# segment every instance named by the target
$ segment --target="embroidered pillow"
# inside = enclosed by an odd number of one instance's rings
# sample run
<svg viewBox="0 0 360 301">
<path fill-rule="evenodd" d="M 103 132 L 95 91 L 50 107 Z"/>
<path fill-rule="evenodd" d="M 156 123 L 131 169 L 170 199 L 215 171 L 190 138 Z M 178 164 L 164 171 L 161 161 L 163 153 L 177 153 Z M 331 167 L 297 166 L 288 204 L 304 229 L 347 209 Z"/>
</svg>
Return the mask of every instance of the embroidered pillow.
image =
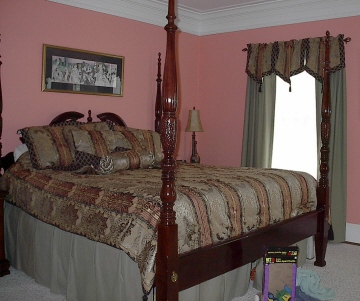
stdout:
<svg viewBox="0 0 360 301">
<path fill-rule="evenodd" d="M 86 166 L 91 166 L 98 169 L 100 159 L 103 158 L 111 153 L 122 152 L 127 151 L 131 149 L 131 145 L 128 143 L 117 143 L 118 139 L 119 133 L 115 132 L 111 130 L 97 131 L 88 130 L 73 130 L 72 133 L 74 143 L 75 151 L 75 162 L 79 168 Z"/>
<path fill-rule="evenodd" d="M 128 143 L 132 146 L 130 148 L 137 151 L 142 149 L 153 154 L 154 156 L 154 165 L 159 165 L 163 157 L 161 141 L 160 136 L 157 132 L 149 130 L 137 129 L 115 125 L 113 130 L 122 134 L 122 136 L 118 136 L 117 144 L 122 143 Z"/>
<path fill-rule="evenodd" d="M 35 126 L 33 127 L 29 127 L 19 130 L 29 151 L 31 162 L 34 168 L 38 169 L 42 169 L 58 167 L 69 167 L 74 161 L 64 134 L 64 126 Z"/>
<path fill-rule="evenodd" d="M 98 130 L 72 130 L 72 134 L 75 148 L 78 151 L 87 153 L 101 157 L 103 157 L 114 151 L 115 147 L 115 143 L 114 132 L 110 130 L 96 131 Z"/>
<path fill-rule="evenodd" d="M 98 173 L 103 174 L 107 174 L 129 169 L 150 168 L 154 165 L 154 155 L 151 153 L 143 149 L 137 151 L 131 150 L 120 152 L 116 152 L 108 155 L 104 157 L 100 158 L 98 168 L 94 168 Z"/>
<path fill-rule="evenodd" d="M 74 144 L 72 139 L 71 132 L 73 130 L 92 127 L 98 129 L 105 129 L 109 130 L 109 124 L 105 122 L 92 123 L 86 124 L 78 122 L 65 122 L 49 126 L 40 126 L 28 127 L 21 129 L 18 131 L 22 136 L 29 151 L 32 166 L 37 169 L 46 169 L 48 168 L 64 170 L 73 170 L 78 167 L 74 165 L 75 161 Z"/>
<path fill-rule="evenodd" d="M 72 131 L 77 129 L 82 130 L 88 130 L 88 131 L 92 130 L 103 131 L 108 130 L 112 130 L 113 128 L 112 124 L 109 122 L 94 122 L 92 123 L 85 123 L 81 124 L 76 127 L 66 127 L 64 130 L 64 135 L 67 142 L 69 146 L 71 154 L 72 154 L 73 160 L 75 160 L 75 147 L 73 138 Z"/>
</svg>

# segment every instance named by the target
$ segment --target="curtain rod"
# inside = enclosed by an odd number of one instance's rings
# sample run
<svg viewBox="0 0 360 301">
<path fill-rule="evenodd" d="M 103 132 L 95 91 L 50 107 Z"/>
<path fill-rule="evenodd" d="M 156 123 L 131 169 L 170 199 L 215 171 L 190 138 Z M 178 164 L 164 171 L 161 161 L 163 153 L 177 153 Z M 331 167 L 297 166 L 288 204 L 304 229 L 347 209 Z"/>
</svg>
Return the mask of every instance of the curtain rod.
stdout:
<svg viewBox="0 0 360 301">
<path fill-rule="evenodd" d="M 352 40 L 350 39 L 352 38 L 348 37 L 344 39 L 343 40 L 346 44 Z M 247 46 L 246 48 L 243 48 L 242 50 L 243 52 L 247 52 L 248 50 Z M 326 36 L 329 36 L 330 34 L 330 32 L 328 31 L 326 31 Z"/>
</svg>

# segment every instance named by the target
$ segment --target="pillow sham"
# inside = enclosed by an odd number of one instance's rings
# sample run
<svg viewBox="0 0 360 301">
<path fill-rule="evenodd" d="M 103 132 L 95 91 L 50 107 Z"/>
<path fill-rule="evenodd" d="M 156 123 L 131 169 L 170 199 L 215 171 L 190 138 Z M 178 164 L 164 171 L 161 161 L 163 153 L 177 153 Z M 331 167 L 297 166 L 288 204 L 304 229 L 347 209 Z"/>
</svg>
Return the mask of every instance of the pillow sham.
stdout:
<svg viewBox="0 0 360 301">
<path fill-rule="evenodd" d="M 86 124 L 78 122 L 66 122 L 47 126 L 36 126 L 23 128 L 18 131 L 22 136 L 29 151 L 32 166 L 37 169 L 45 169 L 50 168 L 64 170 L 73 170 L 77 168 L 74 165 L 75 157 L 74 148 L 71 133 L 72 130 L 91 127 L 95 129 L 105 129 L 109 130 L 109 124 L 105 122 L 92 123 Z"/>
<path fill-rule="evenodd" d="M 137 151 L 142 149 L 153 154 L 154 156 L 154 164 L 158 166 L 163 158 L 163 155 L 160 134 L 154 131 L 148 130 L 131 128 L 115 125 L 113 130 L 122 134 L 122 136 L 117 136 L 117 144 L 124 143 L 125 140 L 130 144 L 130 148 Z"/>
</svg>

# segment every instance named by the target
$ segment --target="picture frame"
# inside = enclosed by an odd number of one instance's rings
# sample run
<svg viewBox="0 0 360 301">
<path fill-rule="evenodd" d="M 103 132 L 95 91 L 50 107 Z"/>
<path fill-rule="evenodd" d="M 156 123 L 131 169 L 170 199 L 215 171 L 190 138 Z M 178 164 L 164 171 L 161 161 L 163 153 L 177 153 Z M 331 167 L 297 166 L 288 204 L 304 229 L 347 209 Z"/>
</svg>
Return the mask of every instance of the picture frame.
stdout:
<svg viewBox="0 0 360 301">
<path fill-rule="evenodd" d="M 101 53 L 57 46 L 44 44 L 43 49 L 42 91 L 51 92 L 60 92 L 71 93 L 90 94 L 123 97 L 124 73 L 124 57 L 120 56 Z"/>
</svg>

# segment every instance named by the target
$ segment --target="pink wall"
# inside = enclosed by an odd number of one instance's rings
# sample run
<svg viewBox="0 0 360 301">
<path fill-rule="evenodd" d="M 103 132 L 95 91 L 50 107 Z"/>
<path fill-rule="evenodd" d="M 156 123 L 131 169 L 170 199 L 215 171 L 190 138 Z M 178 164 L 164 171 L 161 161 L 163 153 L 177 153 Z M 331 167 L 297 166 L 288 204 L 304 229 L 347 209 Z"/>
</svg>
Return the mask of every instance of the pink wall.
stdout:
<svg viewBox="0 0 360 301">
<path fill-rule="evenodd" d="M 3 155 L 12 150 L 19 142 L 16 133 L 17 129 L 27 126 L 47 124 L 53 117 L 62 112 L 73 110 L 85 113 L 91 108 L 94 117 L 99 113 L 109 111 L 114 112 L 122 116 L 129 126 L 152 129 L 154 125 L 154 108 L 156 91 L 157 55 L 160 50 L 165 58 L 166 34 L 163 27 L 155 26 L 139 22 L 41 0 L 0 1 L 0 30 L 1 36 L 0 51 L 3 63 L 1 70 L 4 105 L 3 110 Z M 45 92 L 41 92 L 42 60 L 42 44 L 48 44 L 94 51 L 109 54 L 125 56 L 124 85 L 124 97 L 117 97 Z M 193 105 L 197 99 L 196 95 L 198 90 L 197 75 L 195 79 L 190 76 L 193 70 L 181 68 L 183 74 L 181 82 L 184 91 L 181 95 Z M 178 39 L 187 52 L 190 45 L 196 45 L 197 37 L 187 34 L 180 33 Z M 187 57 L 181 49 L 179 53 L 179 59 L 185 60 L 184 64 L 196 66 L 196 57 Z M 187 107 L 185 100 L 181 106 Z M 179 156 L 183 156 L 179 146 Z M 164 15 L 164 25 L 166 20 Z"/>
<path fill-rule="evenodd" d="M 359 65 L 360 45 L 360 35 L 358 29 L 360 25 L 360 17 L 351 17 L 331 20 L 265 28 L 260 29 L 213 35 L 201 37 L 200 48 L 201 57 L 200 64 L 200 89 L 201 101 L 199 107 L 201 111 L 203 124 L 205 132 L 198 134 L 199 150 L 203 163 L 221 165 L 238 166 L 241 161 L 241 155 L 243 120 L 245 107 L 246 81 L 245 67 L 247 54 L 241 51 L 249 43 L 268 42 L 301 38 L 323 36 L 328 29 L 333 36 L 342 33 L 347 37 L 352 37 L 352 42 L 346 45 L 347 103 L 348 130 L 347 134 L 348 160 L 347 172 L 348 176 L 348 190 L 347 223 L 360 224 L 360 204 L 357 198 L 360 175 L 360 162 L 357 157 L 360 152 L 360 141 L 359 137 L 360 125 L 360 70 Z"/>
<path fill-rule="evenodd" d="M 160 50 L 164 56 L 166 35 L 162 27 L 79 9 L 42 0 L 17 0 L 15 1 L 0 1 L 0 30 L 1 36 L 0 51 L 3 61 L 1 72 L 4 104 L 3 113 L 4 124 L 3 131 L 3 155 L 12 150 L 19 143 L 15 130 L 26 126 L 47 124 L 53 116 L 67 110 L 75 110 L 85 113 L 90 109 L 96 114 L 107 111 L 115 112 L 124 118 L 130 127 L 153 128 L 153 114 L 156 89 L 157 54 Z M 360 34 L 356 31 L 360 24 L 360 17 L 333 20 L 275 27 L 199 37 L 182 33 L 178 34 L 178 62 L 180 111 L 179 115 L 180 137 L 178 145 L 178 159 L 189 159 L 191 152 L 191 133 L 184 133 L 188 111 L 194 106 L 201 110 L 202 121 L 205 132 L 197 134 L 198 148 L 202 163 L 235 166 L 240 165 L 246 84 L 246 76 L 245 72 L 246 54 L 241 51 L 248 43 L 321 36 L 328 30 L 334 35 L 342 33 L 353 38 L 352 42 L 346 46 L 348 95 L 348 163 L 348 206 L 347 222 L 360 225 L 360 205 L 357 201 L 357 181 L 360 177 L 360 164 L 356 157 L 360 150 L 360 143 L 357 137 L 360 129 L 359 87 L 360 73 L 359 64 Z M 44 43 L 125 56 L 124 97 L 117 97 L 41 92 L 42 47 Z"/>
</svg>

